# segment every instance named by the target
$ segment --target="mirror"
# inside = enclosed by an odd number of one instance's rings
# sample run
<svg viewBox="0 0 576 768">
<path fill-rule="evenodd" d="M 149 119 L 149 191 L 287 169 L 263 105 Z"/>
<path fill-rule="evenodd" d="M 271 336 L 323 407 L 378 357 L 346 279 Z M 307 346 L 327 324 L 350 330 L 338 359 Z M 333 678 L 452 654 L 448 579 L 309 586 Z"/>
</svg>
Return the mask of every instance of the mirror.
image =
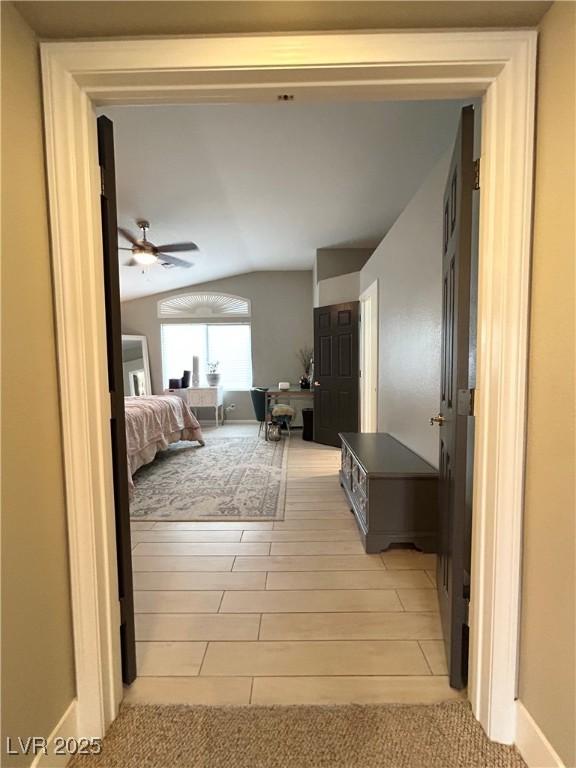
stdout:
<svg viewBox="0 0 576 768">
<path fill-rule="evenodd" d="M 152 393 L 147 342 L 146 336 L 134 335 L 122 335 L 122 355 L 123 369 L 124 391 L 125 396 L 138 396 L 151 395 Z"/>
</svg>

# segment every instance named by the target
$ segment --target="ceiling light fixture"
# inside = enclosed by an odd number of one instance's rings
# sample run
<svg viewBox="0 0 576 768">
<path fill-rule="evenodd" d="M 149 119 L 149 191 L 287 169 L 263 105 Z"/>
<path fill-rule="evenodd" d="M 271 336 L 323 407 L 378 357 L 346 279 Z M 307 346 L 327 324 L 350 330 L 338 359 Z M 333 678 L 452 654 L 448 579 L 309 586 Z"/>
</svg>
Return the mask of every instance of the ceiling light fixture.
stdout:
<svg viewBox="0 0 576 768">
<path fill-rule="evenodd" d="M 149 266 L 155 264 L 157 260 L 156 256 L 148 251 L 133 251 L 133 259 L 140 265 L 145 266 Z"/>
<path fill-rule="evenodd" d="M 141 232 L 141 237 L 139 238 L 126 229 L 118 228 L 118 232 L 129 242 L 131 247 L 119 247 L 119 250 L 127 250 L 132 252 L 132 259 L 124 266 L 142 266 L 147 267 L 158 263 L 164 266 L 168 265 L 178 267 L 191 268 L 193 264 L 180 258 L 173 256 L 173 252 L 181 252 L 198 251 L 198 246 L 192 242 L 180 242 L 156 246 L 147 239 L 146 233 L 150 226 L 148 221 L 143 219 L 135 221 Z"/>
</svg>

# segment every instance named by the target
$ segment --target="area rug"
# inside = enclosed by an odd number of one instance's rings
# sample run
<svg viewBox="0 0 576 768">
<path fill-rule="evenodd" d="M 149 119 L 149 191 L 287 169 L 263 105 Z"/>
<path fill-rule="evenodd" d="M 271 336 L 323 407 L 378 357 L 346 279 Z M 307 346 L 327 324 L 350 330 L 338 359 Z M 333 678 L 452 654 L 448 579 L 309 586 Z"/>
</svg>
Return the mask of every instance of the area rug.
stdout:
<svg viewBox="0 0 576 768">
<path fill-rule="evenodd" d="M 193 707 L 182 706 L 124 705 L 104 740 L 101 755 L 76 757 L 70 764 L 71 768 L 527 768 L 516 748 L 490 742 L 473 716 L 467 701 L 434 705 L 397 705 Z"/>
<path fill-rule="evenodd" d="M 206 438 L 206 445 L 202 447 L 183 442 L 173 444 L 134 475 L 134 491 L 130 504 L 130 515 L 135 520 L 158 521 L 231 520 L 261 520 L 282 519 L 284 511 L 286 465 L 288 452 L 287 441 L 269 442 L 257 437 L 215 437 L 211 435 Z"/>
</svg>

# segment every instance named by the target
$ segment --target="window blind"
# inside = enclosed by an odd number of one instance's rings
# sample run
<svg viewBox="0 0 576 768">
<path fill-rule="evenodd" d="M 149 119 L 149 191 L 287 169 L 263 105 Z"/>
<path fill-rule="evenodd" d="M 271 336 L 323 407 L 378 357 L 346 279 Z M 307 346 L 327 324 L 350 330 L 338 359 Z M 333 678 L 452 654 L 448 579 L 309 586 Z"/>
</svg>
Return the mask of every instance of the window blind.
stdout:
<svg viewBox="0 0 576 768">
<path fill-rule="evenodd" d="M 248 324 L 226 324 L 175 323 L 162 325 L 162 355 L 164 383 L 167 387 L 169 378 L 180 378 L 184 370 L 192 370 L 192 358 L 196 355 L 199 359 L 200 368 L 199 372 L 201 385 L 206 385 L 205 376 L 208 371 L 208 363 L 219 363 L 217 371 L 220 375 L 220 385 L 228 390 L 247 390 L 252 387 L 251 326 Z"/>
</svg>

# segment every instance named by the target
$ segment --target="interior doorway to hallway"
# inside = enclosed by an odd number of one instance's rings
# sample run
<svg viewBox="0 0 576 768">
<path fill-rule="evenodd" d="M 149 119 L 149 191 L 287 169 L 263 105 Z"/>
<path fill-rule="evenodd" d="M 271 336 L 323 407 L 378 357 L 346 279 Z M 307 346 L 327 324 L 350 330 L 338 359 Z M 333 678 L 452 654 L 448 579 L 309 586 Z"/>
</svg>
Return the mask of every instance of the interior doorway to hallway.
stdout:
<svg viewBox="0 0 576 768">
<path fill-rule="evenodd" d="M 311 330 L 312 301 L 309 270 L 299 283 L 301 296 L 291 293 L 292 268 L 314 254 L 303 249 L 302 239 L 321 245 L 332 240 L 374 235 L 377 251 L 397 226 L 430 173 L 452 149 L 461 102 L 406 102 L 219 106 L 105 107 L 97 121 L 114 132 L 117 195 L 104 186 L 108 222 L 119 221 L 103 234 L 121 281 L 108 303 L 120 300 L 117 315 L 130 342 L 138 342 L 135 355 L 123 355 L 123 365 L 150 370 L 144 391 L 159 408 L 178 393 L 189 403 L 201 389 L 175 388 L 183 369 L 192 368 L 195 354 L 203 367 L 210 358 L 205 348 L 205 330 L 227 330 L 235 318 L 252 336 L 251 382 L 259 386 L 299 376 L 285 366 Z M 412 678 L 403 695 L 414 702 L 449 697 L 434 588 L 434 556 L 366 556 L 339 484 L 339 451 L 325 457 L 310 449 L 304 455 L 312 467 L 297 466 L 289 475 L 285 519 L 243 521 L 232 517 L 197 520 L 202 488 L 192 473 L 211 471 L 217 487 L 214 447 L 218 442 L 240 443 L 246 428 L 232 417 L 226 429 L 204 430 L 205 450 L 199 450 L 183 440 L 157 457 L 148 454 L 147 431 L 140 426 L 135 407 L 148 408 L 148 402 L 129 397 L 130 473 L 133 477 L 130 512 L 119 510 L 116 515 L 131 520 L 131 543 L 123 542 L 124 526 L 116 539 L 124 563 L 133 560 L 135 637 L 129 671 L 126 631 L 122 634 L 125 683 L 132 683 L 136 666 L 139 679 L 128 698 L 148 696 L 151 702 L 177 695 L 171 677 L 180 677 L 178 701 L 201 702 L 208 681 L 215 687 L 212 700 L 224 700 L 228 688 L 212 661 L 221 641 L 232 658 L 246 641 L 255 657 L 264 656 L 267 647 L 256 641 L 290 642 L 286 660 L 308 649 L 306 641 L 325 641 L 327 651 L 345 654 L 337 674 L 328 673 L 334 702 L 392 698 L 390 669 L 402 668 Z M 316 310 L 321 338 L 315 340 L 315 425 L 329 428 L 319 442 L 340 446 L 338 432 L 358 432 L 358 397 L 350 393 L 363 383 L 370 402 L 363 404 L 364 431 L 377 432 L 378 344 L 378 278 L 354 301 Z M 405 288 L 396 290 L 398 302 L 410 305 L 428 289 L 436 326 L 419 329 L 419 345 L 429 333 L 430 347 L 438 349 L 441 297 L 439 268 L 424 287 L 412 279 L 427 260 L 440 264 L 442 216 L 440 198 L 428 205 L 437 212 L 424 226 L 435 252 L 402 253 L 406 268 Z M 268 255 L 275 243 L 266 241 L 267 229 L 252 224 L 256 213 L 260 221 L 289 216 L 300 221 L 298 233 L 284 235 L 289 259 Z M 235 250 L 236 221 L 262 266 L 275 266 L 274 273 L 227 274 L 246 264 Z M 253 634 L 254 624 L 286 624 L 285 613 L 304 614 L 301 633 Z M 378 675 L 364 675 L 346 654 L 346 643 L 355 641 L 359 656 L 380 653 Z M 327 670 L 313 655 L 306 664 L 291 667 L 302 685 L 311 684 Z M 219 346 L 225 401 L 235 400 L 241 410 L 243 394 L 228 383 L 227 350 Z M 156 223 L 152 234 L 136 237 L 131 216 L 138 205 Z M 235 155 L 239 134 L 243 139 L 246 168 L 238 158 L 224 170 L 201 158 Z M 192 248 L 191 237 L 198 243 L 192 253 L 182 252 L 166 267 L 164 249 L 153 244 L 165 242 Z M 352 162 L 358 182 L 347 192 L 332 193 L 334 181 L 346 174 Z M 270 297 L 281 287 L 289 305 L 287 314 L 278 299 L 269 307 L 255 288 L 255 278 Z M 258 688 L 270 683 L 271 669 L 242 667 Z M 262 377 L 262 360 L 272 361 L 277 348 L 283 349 L 269 380 Z M 246 204 L 235 208 L 231 222 L 225 198 L 237 199 L 240 181 Z M 227 238 L 227 258 L 212 259 L 221 238 Z M 428 386 L 429 410 L 437 408 L 438 386 Z M 299 432 L 291 433 L 288 465 L 299 444 Z M 215 299 L 226 300 L 237 316 L 226 317 Z M 311 190 L 294 198 L 290 178 Z M 363 678 L 355 692 L 344 678 L 357 673 Z M 415 430 L 429 437 L 428 411 Z M 223 272 L 225 282 L 205 282 L 211 270 Z M 397 339 L 408 357 L 414 357 L 409 338 Z M 187 192 L 191 168 L 196 168 L 197 189 Z M 389 184 L 395 168 L 405 178 L 402 186 Z M 202 211 L 221 210 L 217 226 Z M 358 342 L 363 343 L 363 376 L 358 369 Z M 269 587 L 282 573 L 286 580 L 284 588 Z M 309 218 L 307 211 L 317 198 L 324 201 Z M 364 322 L 357 324 L 359 297 L 363 304 Z M 229 686 L 232 691 L 243 670 L 235 670 Z M 117 475 L 126 479 L 126 467 L 117 460 Z M 124 597 L 124 627 L 129 626 L 128 602 Z M 412 663 L 403 667 L 402 652 L 412 653 Z M 286 578 L 296 564 L 301 580 Z M 257 182 L 252 189 L 244 179 L 249 171 Z M 416 328 L 423 311 L 415 311 L 411 324 Z M 113 167 L 112 158 L 101 157 L 102 167 Z M 369 631 L 354 630 L 355 625 L 369 622 Z M 411 391 L 405 387 L 404 400 L 410 409 Z M 122 595 L 131 594 L 131 585 L 122 583 Z M 213 487 L 210 504 L 221 504 Z M 388 574 L 366 573 L 386 566 Z M 119 212 L 109 215 L 114 198 Z M 230 617 L 236 607 L 243 621 Z M 276 157 L 280 144 L 287 159 Z M 386 329 L 389 347 L 395 333 Z M 385 664 L 386 648 L 394 661 Z M 213 181 L 215 172 L 225 196 Z M 431 668 L 437 680 L 425 679 Z M 286 703 L 294 702 L 285 686 Z M 166 330 L 173 331 L 166 349 Z M 124 393 L 134 395 L 127 381 Z M 275 182 L 280 171 L 285 184 Z M 286 551 L 287 561 L 275 557 Z"/>
<path fill-rule="evenodd" d="M 90 374 L 78 377 L 90 350 L 91 371 L 104 369 L 99 222 L 93 196 L 100 185 L 95 172 L 92 101 L 159 99 L 176 75 L 191 99 L 198 98 L 197 72 L 220 62 L 209 95 L 203 83 L 202 98 L 232 93 L 254 90 L 261 98 L 265 93 L 257 73 L 262 66 L 275 74 L 274 90 L 287 88 L 286 70 L 311 67 L 331 85 L 314 83 L 318 93 L 350 86 L 350 78 L 375 95 L 427 93 L 435 98 L 487 94 L 485 123 L 486 169 L 481 236 L 480 270 L 482 291 L 479 320 L 482 353 L 479 371 L 480 412 L 477 464 L 482 482 L 475 495 L 476 529 L 473 539 L 479 578 L 471 623 L 473 658 L 471 702 L 490 736 L 510 741 L 514 734 L 514 669 L 508 662 L 516 653 L 525 388 L 527 293 L 532 165 L 535 32 L 493 33 L 482 32 L 311 36 L 189 41 L 134 41 L 127 47 L 116 42 L 43 44 L 47 142 L 60 364 L 61 390 L 70 407 L 62 414 L 67 485 L 78 701 L 83 721 L 95 735 L 102 733 L 117 708 L 118 648 L 109 640 L 113 633 L 114 569 L 108 434 L 105 381 Z M 293 63 L 286 65 L 286 47 L 297 52 Z M 349 64 L 371 61 L 369 73 Z M 496 590 L 493 573 L 507 574 Z M 498 468 L 506 468 L 507 482 L 501 483 Z M 496 268 L 505 252 L 507 270 Z M 97 612 L 82 611 L 84 605 L 100 606 Z M 496 296 L 501 312 L 490 311 Z M 439 82 L 437 65 L 442 64 L 444 77 Z M 500 376 L 507 381 L 507 387 L 499 387 Z"/>
</svg>

